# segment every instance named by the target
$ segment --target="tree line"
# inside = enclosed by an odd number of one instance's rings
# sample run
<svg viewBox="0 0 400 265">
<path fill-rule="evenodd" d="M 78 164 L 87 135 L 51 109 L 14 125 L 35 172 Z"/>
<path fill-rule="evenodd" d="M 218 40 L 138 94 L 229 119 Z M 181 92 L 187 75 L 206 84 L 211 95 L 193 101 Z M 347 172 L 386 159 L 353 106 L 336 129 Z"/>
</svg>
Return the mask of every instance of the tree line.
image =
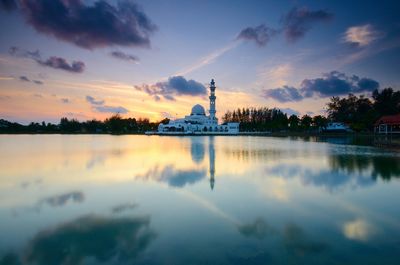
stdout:
<svg viewBox="0 0 400 265">
<path fill-rule="evenodd" d="M 110 134 L 140 134 L 150 130 L 157 130 L 158 126 L 160 122 L 167 123 L 168 119 L 157 122 L 151 122 L 146 118 L 141 118 L 137 119 L 133 118 L 122 118 L 118 113 L 102 121 L 94 119 L 81 122 L 75 119 L 69 119 L 65 117 L 61 118 L 59 124 L 45 123 L 46 122 L 38 123 L 32 122 L 28 125 L 24 125 L 17 123 L 4 120 L 0 120 L 0 133 L 75 133 L 88 133 L 92 134 L 96 133 L 100 134 L 105 133 Z"/>
<path fill-rule="evenodd" d="M 400 113 L 400 91 L 395 91 L 391 88 L 386 88 L 381 91 L 375 90 L 372 94 L 372 99 L 362 95 L 358 96 L 350 94 L 346 97 L 332 97 L 326 105 L 326 116 L 318 115 L 312 117 L 308 115 L 299 116 L 294 114 L 289 116 L 276 108 L 271 108 L 262 107 L 258 108 L 254 107 L 239 109 L 228 111 L 223 115 L 223 122 L 240 122 L 240 131 L 280 131 L 284 130 L 293 131 L 317 131 L 326 126 L 328 122 L 342 122 L 348 125 L 352 130 L 357 132 L 366 131 L 372 131 L 374 123 L 382 116 L 387 115 L 391 115 Z"/>
</svg>

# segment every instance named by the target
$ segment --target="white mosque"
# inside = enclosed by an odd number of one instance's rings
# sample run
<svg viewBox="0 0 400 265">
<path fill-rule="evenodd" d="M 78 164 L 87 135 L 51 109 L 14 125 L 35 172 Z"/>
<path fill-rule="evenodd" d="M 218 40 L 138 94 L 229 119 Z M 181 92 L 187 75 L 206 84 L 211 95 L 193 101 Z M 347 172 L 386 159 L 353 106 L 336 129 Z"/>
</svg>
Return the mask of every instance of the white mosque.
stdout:
<svg viewBox="0 0 400 265">
<path fill-rule="evenodd" d="M 210 107 L 209 114 L 207 117 L 204 107 L 198 104 L 194 105 L 192 108 L 191 113 L 183 118 L 169 121 L 169 124 L 161 124 L 159 125 L 157 134 L 239 134 L 239 123 L 234 122 L 234 123 L 229 122 L 229 123 L 218 124 L 218 118 L 215 116 L 216 112 L 216 103 L 215 88 L 216 90 L 214 79 L 212 79 L 210 83 Z"/>
</svg>

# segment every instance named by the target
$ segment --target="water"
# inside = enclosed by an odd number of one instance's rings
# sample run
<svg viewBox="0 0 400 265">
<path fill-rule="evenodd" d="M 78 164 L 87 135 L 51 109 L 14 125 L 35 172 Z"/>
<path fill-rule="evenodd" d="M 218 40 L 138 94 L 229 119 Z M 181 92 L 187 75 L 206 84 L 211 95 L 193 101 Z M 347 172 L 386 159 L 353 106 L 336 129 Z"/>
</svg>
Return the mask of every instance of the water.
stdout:
<svg viewBox="0 0 400 265">
<path fill-rule="evenodd" d="M 343 144 L 339 141 L 318 142 L 310 140 L 264 137 L 185 137 L 73 135 L 1 135 L 0 140 L 0 264 L 38 264 L 42 265 L 63 264 L 323 264 L 400 264 L 400 153 L 372 147 Z"/>
</svg>

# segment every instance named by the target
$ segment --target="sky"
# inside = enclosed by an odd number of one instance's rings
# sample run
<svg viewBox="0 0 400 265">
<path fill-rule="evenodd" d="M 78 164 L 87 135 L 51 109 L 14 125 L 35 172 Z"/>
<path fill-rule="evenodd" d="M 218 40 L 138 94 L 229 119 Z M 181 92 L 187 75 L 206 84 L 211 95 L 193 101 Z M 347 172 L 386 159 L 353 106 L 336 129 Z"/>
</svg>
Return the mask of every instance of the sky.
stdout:
<svg viewBox="0 0 400 265">
<path fill-rule="evenodd" d="M 373 90 L 391 87 L 395 90 L 400 90 L 400 34 L 399 1 L 313 1 L 175 0 L 100 1 L 96 0 L 0 0 L 0 109 L 0 118 L 23 123 L 47 121 L 58 123 L 61 117 L 74 118 L 79 120 L 104 119 L 118 112 L 124 117 L 148 118 L 153 121 L 169 118 L 176 118 L 190 114 L 191 107 L 198 103 L 209 109 L 208 97 L 210 80 L 215 78 L 217 115 L 220 119 L 226 111 L 246 107 L 258 107 L 279 108 L 288 114 L 313 115 L 325 114 L 326 104 L 332 96 L 346 96 L 350 93 L 370 96 Z"/>
</svg>

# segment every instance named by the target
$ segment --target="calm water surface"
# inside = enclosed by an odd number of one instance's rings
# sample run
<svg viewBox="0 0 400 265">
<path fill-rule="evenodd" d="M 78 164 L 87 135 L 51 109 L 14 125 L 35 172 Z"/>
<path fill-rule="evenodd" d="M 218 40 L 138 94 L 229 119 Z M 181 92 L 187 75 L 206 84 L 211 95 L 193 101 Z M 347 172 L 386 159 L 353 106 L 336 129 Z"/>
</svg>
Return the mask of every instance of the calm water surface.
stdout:
<svg viewBox="0 0 400 265">
<path fill-rule="evenodd" d="M 317 142 L 298 139 L 262 137 L 185 137 L 74 135 L 0 135 L 0 264 L 78 265 L 83 264 L 349 264 L 400 264 L 400 153 L 373 147 L 342 144 L 338 141 Z"/>
</svg>

